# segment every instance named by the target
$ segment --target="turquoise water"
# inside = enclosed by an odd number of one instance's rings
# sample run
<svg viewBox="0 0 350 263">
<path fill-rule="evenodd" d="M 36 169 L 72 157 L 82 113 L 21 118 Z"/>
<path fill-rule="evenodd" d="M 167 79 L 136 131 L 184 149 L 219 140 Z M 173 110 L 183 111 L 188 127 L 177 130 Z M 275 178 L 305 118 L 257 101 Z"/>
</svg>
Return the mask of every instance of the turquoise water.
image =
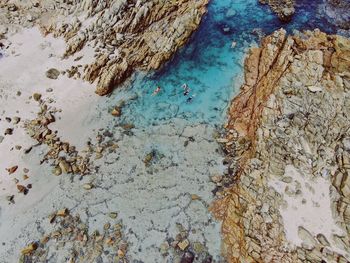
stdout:
<svg viewBox="0 0 350 263">
<path fill-rule="evenodd" d="M 298 1 L 297 14 L 289 24 L 282 24 L 267 6 L 259 5 L 257 0 L 212 0 L 208 12 L 199 29 L 192 37 L 188 44 L 177 53 L 170 62 L 157 71 L 146 75 L 142 74 L 135 74 L 131 83 L 127 88 L 114 92 L 111 97 L 112 104 L 116 104 L 122 99 L 126 100 L 127 104 L 124 108 L 120 121 L 140 126 L 154 125 L 163 122 L 170 121 L 174 118 L 184 118 L 195 123 L 203 123 L 222 124 L 226 117 L 226 112 L 230 101 L 239 88 L 242 82 L 243 70 L 243 61 L 248 48 L 259 43 L 259 36 L 269 34 L 282 27 L 286 28 L 291 34 L 294 29 L 301 30 L 318 28 L 329 33 L 337 31 L 332 25 L 328 24 L 326 19 L 317 16 L 316 11 L 321 1 Z M 194 98 L 190 104 L 186 102 L 188 96 L 184 96 L 181 86 L 185 83 L 190 87 L 190 95 Z M 161 92 L 155 96 L 151 96 L 157 86 L 161 86 Z M 233 41 L 236 41 L 236 48 L 231 47 Z"/>
</svg>

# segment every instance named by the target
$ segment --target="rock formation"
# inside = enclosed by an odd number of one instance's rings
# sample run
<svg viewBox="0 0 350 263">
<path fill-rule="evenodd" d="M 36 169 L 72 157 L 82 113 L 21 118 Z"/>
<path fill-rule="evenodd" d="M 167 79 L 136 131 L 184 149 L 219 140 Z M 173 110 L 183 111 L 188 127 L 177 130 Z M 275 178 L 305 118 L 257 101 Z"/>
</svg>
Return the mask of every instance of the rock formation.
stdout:
<svg viewBox="0 0 350 263">
<path fill-rule="evenodd" d="M 262 4 L 268 4 L 272 10 L 274 12 L 277 14 L 281 21 L 287 22 L 291 20 L 292 17 L 295 12 L 294 4 L 294 0 L 260 0 L 258 1 Z"/>
<path fill-rule="evenodd" d="M 19 24 L 28 28 L 37 24 L 45 35 L 51 33 L 58 37 L 64 37 L 67 43 L 67 47 L 64 57 L 70 56 L 87 46 L 94 48 L 94 62 L 81 68 L 83 72 L 78 74 L 91 83 L 96 81 L 96 94 L 105 95 L 112 91 L 114 87 L 122 83 L 136 70 L 148 70 L 157 69 L 173 55 L 189 38 L 199 25 L 204 14 L 209 0 L 149 1 L 137 0 L 121 0 L 99 1 L 88 0 L 56 1 L 10 1 L 6 0 L 0 3 L 0 36 L 18 29 Z"/>
<path fill-rule="evenodd" d="M 326 0 L 320 9 L 321 13 L 321 15 L 326 17 L 329 21 L 330 22 L 335 25 L 342 30 L 346 30 L 348 31 L 347 35 L 350 35 L 349 30 L 350 32 L 350 3 L 349 1 L 341 0 Z"/>
<path fill-rule="evenodd" d="M 224 252 L 229 262 L 349 262 L 350 220 L 350 183 L 349 179 L 350 159 L 350 40 L 339 36 L 324 34 L 318 30 L 288 37 L 283 29 L 264 39 L 260 48 L 253 48 L 245 62 L 245 83 L 242 87 L 240 93 L 232 102 L 229 112 L 226 137 L 221 139 L 235 183 L 225 189 L 212 207 L 214 214 L 223 221 L 222 229 L 224 244 Z M 297 242 L 290 237 L 294 225 L 298 226 L 295 234 L 302 242 Z M 323 211 L 329 211 L 329 220 L 324 227 L 317 220 L 325 221 Z M 326 186 L 322 196 L 314 197 L 322 191 L 320 184 Z M 304 223 L 296 225 L 299 221 Z"/>
</svg>

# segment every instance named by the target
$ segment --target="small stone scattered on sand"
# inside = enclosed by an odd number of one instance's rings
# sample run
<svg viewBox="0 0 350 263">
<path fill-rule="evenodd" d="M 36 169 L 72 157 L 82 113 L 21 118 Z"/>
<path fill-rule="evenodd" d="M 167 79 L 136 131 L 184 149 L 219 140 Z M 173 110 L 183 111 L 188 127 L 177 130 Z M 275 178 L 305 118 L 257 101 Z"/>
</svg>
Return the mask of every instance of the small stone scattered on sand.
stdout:
<svg viewBox="0 0 350 263">
<path fill-rule="evenodd" d="M 33 98 L 35 101 L 39 101 L 41 99 L 42 95 L 39 93 L 35 93 L 33 94 Z"/>
<path fill-rule="evenodd" d="M 13 133 L 13 129 L 11 128 L 7 128 L 4 133 L 4 135 L 12 135 Z"/>
<path fill-rule="evenodd" d="M 110 214 L 109 212 L 109 217 L 113 219 L 116 219 L 118 215 L 118 213 L 116 212 L 111 212 Z"/>
<path fill-rule="evenodd" d="M 19 193 L 24 193 L 25 195 L 28 191 L 26 187 L 22 185 L 17 185 L 17 190 L 18 188 Z"/>
<path fill-rule="evenodd" d="M 68 215 L 69 214 L 69 210 L 67 208 L 63 208 L 63 209 L 57 211 L 56 216 L 59 216 L 64 217 Z"/>
<path fill-rule="evenodd" d="M 122 111 L 120 107 L 116 107 L 112 110 L 111 114 L 116 117 L 120 117 L 122 113 Z"/>
<path fill-rule="evenodd" d="M 29 254 L 36 250 L 38 246 L 37 245 L 36 243 L 32 243 L 29 245 L 20 252 L 25 255 L 28 254 Z"/>
<path fill-rule="evenodd" d="M 83 188 L 86 190 L 90 190 L 94 187 L 93 186 L 91 183 L 87 183 L 83 185 Z"/>
<path fill-rule="evenodd" d="M 46 72 L 46 77 L 50 79 L 57 79 L 60 74 L 60 73 L 57 69 L 53 68 L 52 68 L 47 71 Z"/>
<path fill-rule="evenodd" d="M 181 249 L 179 250 L 183 250 L 184 251 L 189 245 L 190 244 L 188 240 L 186 239 L 182 241 L 177 244 L 177 246 Z"/>
<path fill-rule="evenodd" d="M 20 117 L 13 117 L 13 119 L 12 119 L 14 124 L 18 124 L 20 121 Z"/>
<path fill-rule="evenodd" d="M 12 167 L 5 169 L 7 170 L 9 174 L 11 174 L 15 173 L 18 168 L 17 164 L 16 166 L 12 166 Z"/>
</svg>

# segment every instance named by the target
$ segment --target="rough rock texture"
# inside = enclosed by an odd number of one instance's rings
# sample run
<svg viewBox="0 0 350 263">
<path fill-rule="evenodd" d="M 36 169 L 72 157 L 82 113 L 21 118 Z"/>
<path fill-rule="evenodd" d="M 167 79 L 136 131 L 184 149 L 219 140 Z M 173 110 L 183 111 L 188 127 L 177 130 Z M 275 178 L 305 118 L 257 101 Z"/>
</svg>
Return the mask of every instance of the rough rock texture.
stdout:
<svg viewBox="0 0 350 263">
<path fill-rule="evenodd" d="M 350 30 L 350 1 L 344 0 L 325 0 L 320 10 L 322 15 L 326 15 L 325 16 L 330 22 L 334 24 L 338 27 L 344 30 Z"/>
<path fill-rule="evenodd" d="M 287 22 L 291 20 L 292 17 L 295 12 L 294 4 L 294 0 L 259 0 L 260 3 L 264 4 L 268 4 L 272 10 L 274 12 L 277 14 L 281 21 Z"/>
<path fill-rule="evenodd" d="M 150 1 L 134 0 L 120 0 L 98 1 L 87 0 L 81 1 L 76 0 L 72 1 L 12 1 L 7 0 L 0 2 L 0 37 L 17 30 L 20 24 L 26 27 L 39 25 L 44 34 L 53 33 L 56 37 L 63 36 L 67 43 L 67 48 L 64 56 L 67 57 L 79 51 L 87 46 L 93 47 L 94 62 L 89 65 L 85 65 L 81 67 L 82 72 L 68 71 L 69 75 L 83 75 L 84 79 L 92 83 L 96 81 L 96 93 L 100 95 L 106 95 L 116 86 L 124 82 L 136 69 L 145 70 L 157 69 L 175 53 L 189 38 L 198 26 L 205 12 L 209 0 Z"/>
<path fill-rule="evenodd" d="M 239 95 L 233 100 L 227 125 L 227 136 L 222 141 L 235 183 L 221 193 L 222 198 L 218 199 L 212 207 L 212 211 L 223 221 L 222 229 L 224 241 L 224 252 L 229 262 L 348 262 L 349 258 L 350 218 L 349 214 L 350 186 L 348 175 L 350 167 L 350 99 L 350 40 L 337 36 L 329 36 L 316 30 L 295 36 L 286 36 L 285 31 L 281 30 L 263 40 L 261 47 L 252 49 L 245 63 L 245 82 Z M 296 234 L 301 241 L 297 242 L 290 237 L 291 227 L 299 221 L 304 223 L 297 226 Z M 324 194 L 316 198 L 320 181 L 326 186 Z M 322 225 L 316 222 L 319 218 L 326 221 L 325 226 L 321 232 Z M 330 220 L 323 218 L 323 211 L 329 211 Z M 308 216 L 313 218 L 308 226 Z M 313 210 L 309 216 L 307 209 Z M 295 216 L 289 216 L 295 212 Z"/>
</svg>

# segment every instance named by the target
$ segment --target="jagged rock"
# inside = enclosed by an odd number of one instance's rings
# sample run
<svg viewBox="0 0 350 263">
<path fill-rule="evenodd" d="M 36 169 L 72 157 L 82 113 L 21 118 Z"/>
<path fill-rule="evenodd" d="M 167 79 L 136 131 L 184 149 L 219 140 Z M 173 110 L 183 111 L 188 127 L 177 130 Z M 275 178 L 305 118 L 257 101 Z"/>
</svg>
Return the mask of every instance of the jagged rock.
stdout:
<svg viewBox="0 0 350 263">
<path fill-rule="evenodd" d="M 294 4 L 294 0 L 259 0 L 260 3 L 264 4 L 268 4 L 272 10 L 274 12 L 277 14 L 281 21 L 286 22 L 290 21 L 295 12 Z"/>
<path fill-rule="evenodd" d="M 228 262 L 297 262 L 301 261 L 320 262 L 325 258 L 321 252 L 327 245 L 327 261 L 335 262 L 342 257 L 338 249 L 349 250 L 350 232 L 346 226 L 350 223 L 350 213 L 348 207 L 350 200 L 350 182 L 348 174 L 348 154 L 344 149 L 343 141 L 350 138 L 349 102 L 350 96 L 350 40 L 339 36 L 329 36 L 317 30 L 301 33 L 296 36 L 286 36 L 285 30 L 280 30 L 262 40 L 261 48 L 252 48 L 245 62 L 245 82 L 242 86 L 240 94 L 232 101 L 229 112 L 229 120 L 226 126 L 226 138 L 228 142 L 223 145 L 227 154 L 227 165 L 234 163 L 237 168 L 234 174 L 235 184 L 223 192 L 211 208 L 217 218 L 223 220 L 222 229 L 225 251 Z M 332 236 L 337 248 L 330 246 L 324 234 L 318 232 L 315 239 L 307 227 L 299 226 L 299 236 L 303 243 L 301 247 L 285 249 L 288 243 L 286 232 L 287 225 L 283 225 L 281 211 L 287 204 L 282 194 L 288 193 L 290 198 L 298 198 L 308 191 L 312 194 L 318 190 L 311 187 L 301 189 L 301 183 L 296 183 L 295 173 L 303 174 L 305 180 L 312 182 L 317 178 L 321 178 L 333 185 L 330 194 L 335 220 L 341 224 L 345 237 Z M 275 181 L 284 186 L 280 193 L 269 184 Z M 315 200 L 315 208 L 323 200 Z M 237 136 L 233 136 L 232 130 L 236 132 Z M 289 171 L 289 167 L 293 167 L 293 172 Z M 259 165 L 254 161 L 259 158 Z M 304 198 L 302 204 L 307 203 Z"/>
<path fill-rule="evenodd" d="M 51 1 L 40 1 L 40 8 L 19 1 L 11 9 L 20 15 L 16 18 L 8 14 L 7 5 L 0 4 L 0 16 L 4 12 L 2 23 L 13 26 L 20 25 L 28 27 L 38 25 L 44 34 L 52 34 L 56 37 L 63 37 L 67 44 L 64 55 L 65 59 L 89 45 L 95 48 L 95 61 L 87 65 L 82 75 L 83 79 L 93 83 L 97 83 L 96 94 L 105 95 L 124 82 L 136 70 L 147 70 L 157 69 L 165 62 L 170 59 L 177 50 L 184 45 L 191 35 L 198 27 L 204 14 L 206 13 L 209 0 L 160 1 L 156 0 L 131 2 L 126 0 L 98 1 L 86 1 L 73 0 L 55 2 L 53 9 Z M 48 78 L 56 79 L 59 73 L 56 69 L 47 74 Z M 47 10 L 50 10 L 50 18 L 47 17 Z M 83 27 L 82 20 L 88 21 Z M 76 75 L 71 73 L 71 77 Z"/>
</svg>

